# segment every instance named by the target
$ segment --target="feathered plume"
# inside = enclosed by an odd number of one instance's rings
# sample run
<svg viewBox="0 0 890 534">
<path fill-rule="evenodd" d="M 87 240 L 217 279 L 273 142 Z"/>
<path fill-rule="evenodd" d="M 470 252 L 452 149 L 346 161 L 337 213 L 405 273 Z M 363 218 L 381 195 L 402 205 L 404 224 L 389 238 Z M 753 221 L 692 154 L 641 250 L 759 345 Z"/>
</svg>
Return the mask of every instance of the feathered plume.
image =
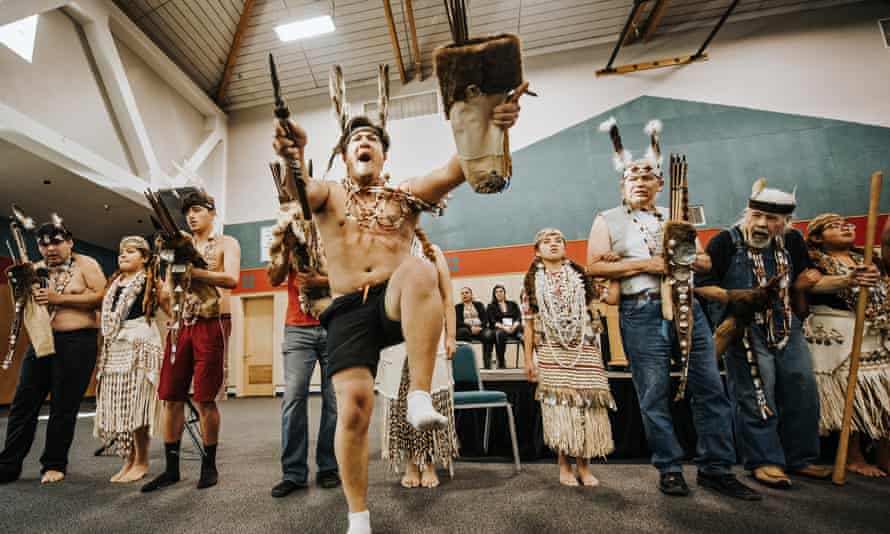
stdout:
<svg viewBox="0 0 890 534">
<path fill-rule="evenodd" d="M 761 177 L 752 185 L 752 191 L 751 198 L 755 198 L 766 188 L 767 184 L 767 178 Z"/>
<path fill-rule="evenodd" d="M 384 129 L 386 128 L 386 123 L 388 115 L 389 95 L 389 69 L 387 64 L 380 64 L 378 67 L 378 106 L 379 126 Z"/>
<path fill-rule="evenodd" d="M 659 141 L 659 135 L 662 130 L 662 122 L 656 118 L 648 122 L 644 129 L 646 135 L 650 136 L 650 144 L 645 154 L 645 158 L 660 166 L 662 161 L 661 151 Z"/>
<path fill-rule="evenodd" d="M 12 209 L 14 216 L 18 222 L 24 229 L 28 231 L 32 231 L 36 228 L 36 224 L 33 218 L 26 216 L 22 210 L 18 206 L 13 204 Z"/>
<path fill-rule="evenodd" d="M 599 125 L 600 132 L 608 132 L 612 140 L 614 152 L 613 161 L 616 170 L 620 172 L 624 170 L 627 165 L 632 161 L 632 154 L 624 148 L 617 125 L 617 121 L 613 116 Z"/>
<path fill-rule="evenodd" d="M 345 129 L 348 118 L 348 104 L 345 100 L 345 93 L 346 89 L 344 76 L 340 65 L 332 65 L 329 77 L 329 91 L 334 111 L 337 116 L 341 132 Z"/>
</svg>

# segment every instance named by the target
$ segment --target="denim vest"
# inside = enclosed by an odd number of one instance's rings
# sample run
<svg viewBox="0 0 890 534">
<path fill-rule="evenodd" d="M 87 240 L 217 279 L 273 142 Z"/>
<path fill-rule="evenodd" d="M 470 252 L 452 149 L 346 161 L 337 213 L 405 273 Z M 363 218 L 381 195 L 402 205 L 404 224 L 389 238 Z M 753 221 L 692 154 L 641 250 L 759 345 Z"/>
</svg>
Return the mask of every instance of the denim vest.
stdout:
<svg viewBox="0 0 890 534">
<path fill-rule="evenodd" d="M 740 289 L 752 289 L 758 286 L 754 273 L 754 268 L 748 254 L 744 239 L 738 226 L 733 226 L 729 231 L 735 248 L 728 268 L 720 283 L 720 287 L 727 290 Z M 767 281 L 775 276 L 777 271 L 775 256 L 775 241 L 773 240 L 769 246 L 756 252 L 762 255 Z M 716 328 L 726 316 L 726 306 L 713 300 L 708 307 L 708 314 Z M 777 327 L 781 327 L 784 311 L 782 301 L 777 301 L 772 304 L 774 311 L 773 317 Z M 789 253 L 784 251 L 789 268 L 793 268 Z"/>
</svg>

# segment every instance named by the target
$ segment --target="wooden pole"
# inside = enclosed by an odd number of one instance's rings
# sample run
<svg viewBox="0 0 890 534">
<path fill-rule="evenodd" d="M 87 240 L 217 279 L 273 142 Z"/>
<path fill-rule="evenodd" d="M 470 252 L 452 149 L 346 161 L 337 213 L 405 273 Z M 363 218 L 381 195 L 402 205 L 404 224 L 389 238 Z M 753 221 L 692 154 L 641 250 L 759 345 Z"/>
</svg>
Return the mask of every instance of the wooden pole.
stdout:
<svg viewBox="0 0 890 534">
<path fill-rule="evenodd" d="M 407 78 L 404 64 L 401 55 L 399 42 L 395 26 L 393 14 L 390 0 L 384 0 L 384 11 L 391 40 L 393 51 L 395 57 L 401 83 L 403 84 L 407 83 Z"/>
<path fill-rule="evenodd" d="M 413 4 L 413 0 L 406 0 L 405 6 L 411 41 L 412 54 L 414 58 L 414 64 L 415 76 L 419 81 L 423 81 L 423 75 L 421 54 L 416 27 L 415 16 Z"/>
<path fill-rule="evenodd" d="M 849 372 L 840 437 L 832 479 L 834 484 L 841 485 L 845 484 L 848 448 L 854 404 L 857 387 L 857 376 L 860 358 L 868 293 L 867 288 L 862 287 L 858 294 L 855 328 L 850 358 Z M 876 171 L 871 177 L 871 183 L 864 258 L 865 265 L 871 264 L 872 260 L 879 208 L 883 174 Z"/>
</svg>

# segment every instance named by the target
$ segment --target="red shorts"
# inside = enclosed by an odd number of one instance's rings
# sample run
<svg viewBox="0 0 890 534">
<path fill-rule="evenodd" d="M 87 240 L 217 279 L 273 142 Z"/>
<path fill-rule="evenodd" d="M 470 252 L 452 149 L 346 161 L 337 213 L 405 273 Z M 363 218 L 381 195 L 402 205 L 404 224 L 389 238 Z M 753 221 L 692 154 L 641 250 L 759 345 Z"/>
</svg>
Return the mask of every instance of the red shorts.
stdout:
<svg viewBox="0 0 890 534">
<path fill-rule="evenodd" d="M 198 319 L 194 325 L 189 326 L 183 325 L 178 339 L 175 363 L 170 362 L 171 340 L 168 333 L 163 363 L 160 376 L 159 393 L 160 400 L 185 402 L 189 397 L 189 390 L 194 376 L 194 389 L 192 397 L 195 402 L 207 402 L 215 400 L 223 384 L 227 342 L 231 327 L 231 318 L 227 315 L 217 319 Z"/>
</svg>

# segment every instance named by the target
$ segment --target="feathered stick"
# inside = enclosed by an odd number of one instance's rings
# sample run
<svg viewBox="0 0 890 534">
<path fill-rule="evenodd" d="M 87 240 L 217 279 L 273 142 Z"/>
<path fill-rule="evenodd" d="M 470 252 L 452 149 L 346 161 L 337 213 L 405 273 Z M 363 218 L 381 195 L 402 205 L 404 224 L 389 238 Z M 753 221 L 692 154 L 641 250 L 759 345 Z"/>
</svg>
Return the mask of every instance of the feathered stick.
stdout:
<svg viewBox="0 0 890 534">
<path fill-rule="evenodd" d="M 599 131 L 609 133 L 613 146 L 614 153 L 613 162 L 616 170 L 622 172 L 625 168 L 632 160 L 632 156 L 630 152 L 624 148 L 618 128 L 616 119 L 613 116 L 599 125 Z"/>
</svg>

